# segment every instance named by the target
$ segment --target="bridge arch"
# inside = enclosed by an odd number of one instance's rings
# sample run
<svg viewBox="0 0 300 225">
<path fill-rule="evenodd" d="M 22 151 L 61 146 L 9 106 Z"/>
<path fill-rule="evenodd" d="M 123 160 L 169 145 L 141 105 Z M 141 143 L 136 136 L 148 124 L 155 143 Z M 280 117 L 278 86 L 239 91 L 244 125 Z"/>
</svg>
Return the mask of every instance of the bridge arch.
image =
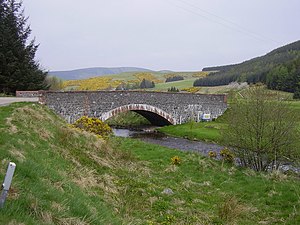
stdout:
<svg viewBox="0 0 300 225">
<path fill-rule="evenodd" d="M 149 105 L 145 104 L 131 104 L 127 105 L 121 106 L 102 114 L 100 118 L 103 122 L 110 118 L 120 113 L 129 111 L 133 111 L 141 115 L 151 122 L 151 124 L 159 126 L 170 125 L 174 125 L 176 124 L 176 120 L 171 115 L 164 111 L 154 106 Z"/>
</svg>

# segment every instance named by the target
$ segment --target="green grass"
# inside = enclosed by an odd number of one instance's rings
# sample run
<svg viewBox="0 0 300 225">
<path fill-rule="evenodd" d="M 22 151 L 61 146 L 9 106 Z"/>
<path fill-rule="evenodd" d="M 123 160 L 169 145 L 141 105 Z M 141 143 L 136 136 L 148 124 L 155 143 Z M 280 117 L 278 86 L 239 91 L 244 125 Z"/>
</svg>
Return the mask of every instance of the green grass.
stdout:
<svg viewBox="0 0 300 225">
<path fill-rule="evenodd" d="M 5 208 L 0 210 L 0 224 L 147 224 L 300 224 L 300 180 L 281 174 L 259 174 L 247 169 L 237 168 L 228 164 L 206 158 L 193 153 L 186 153 L 132 139 L 111 137 L 106 143 L 93 135 L 75 130 L 69 126 L 45 107 L 31 103 L 25 104 L 20 103 L 0 108 L 0 180 L 3 180 L 8 161 L 14 161 L 17 165 L 11 191 L 6 203 Z M 176 155 L 181 158 L 181 164 L 177 166 L 171 164 L 171 157 Z M 165 188 L 170 188 L 174 192 L 171 196 L 162 193 Z"/>
<path fill-rule="evenodd" d="M 194 79 L 190 79 L 178 81 L 163 83 L 156 84 L 154 88 L 151 90 L 167 91 L 169 88 L 174 87 L 175 87 L 180 90 L 184 88 L 188 88 L 193 87 L 193 84 L 196 79 L 195 77 Z"/>
<path fill-rule="evenodd" d="M 299 111 L 300 114 L 300 101 L 299 100 L 297 101 L 291 101 L 289 102 L 290 106 L 293 110 Z"/>
<path fill-rule="evenodd" d="M 192 140 L 202 140 L 208 142 L 222 143 L 221 142 L 221 137 L 220 130 L 226 127 L 226 123 L 214 122 L 201 122 L 197 123 L 193 122 L 172 126 L 167 126 L 160 128 L 158 128 L 159 131 L 167 134 L 173 136 L 181 137 L 186 138 Z"/>
<path fill-rule="evenodd" d="M 5 208 L 0 210 L 0 224 L 17 224 L 21 223 L 30 224 L 79 224 L 96 223 L 92 221 L 105 224 L 120 224 L 121 221 L 108 204 L 104 203 L 104 199 L 100 189 L 93 191 L 94 185 L 91 180 L 88 180 L 88 175 L 95 170 L 100 171 L 102 168 L 98 165 L 82 166 L 90 161 L 86 151 L 97 151 L 92 145 L 97 143 L 95 138 L 90 135 L 82 134 L 72 130 L 58 117 L 45 108 L 34 104 L 23 104 L 20 103 L 5 107 L 0 107 L 0 127 L 1 131 L 0 140 L 0 159 L 1 163 L 0 174 L 0 180 L 3 180 L 7 164 L 10 161 L 16 162 L 17 166 L 12 186 L 11 192 L 7 200 Z M 91 187 L 84 188 L 90 183 Z"/>
<path fill-rule="evenodd" d="M 159 131 L 167 134 L 173 136 L 186 138 L 192 140 L 201 140 L 203 141 L 217 143 L 222 144 L 221 131 L 222 130 L 226 129 L 227 123 L 226 125 L 227 110 L 223 115 L 216 120 L 215 121 L 207 122 L 190 122 L 182 124 L 166 126 L 157 129 L 159 130 Z"/>
<path fill-rule="evenodd" d="M 124 174 L 124 178 L 130 187 L 129 194 L 124 196 L 127 202 L 136 202 L 136 209 L 141 208 L 138 215 L 156 223 L 167 224 L 168 220 L 173 224 L 256 224 L 260 223 L 279 224 L 294 224 L 299 222 L 299 194 L 298 180 L 285 180 L 280 181 L 280 177 L 275 174 L 269 175 L 261 174 L 257 174 L 250 170 L 240 169 L 227 165 L 223 165 L 219 162 L 203 158 L 195 154 L 189 154 L 143 143 L 137 140 L 125 139 L 114 139 L 114 144 L 121 148 L 132 152 L 136 159 L 146 162 L 145 168 L 148 170 L 148 178 L 135 174 L 134 182 Z M 170 158 L 176 155 L 182 159 L 181 166 L 174 166 L 170 165 Z M 163 188 L 171 188 L 175 195 L 167 196 L 162 194 Z M 296 209 L 292 209 L 295 205 Z M 225 212 L 225 216 L 221 214 Z"/>
</svg>

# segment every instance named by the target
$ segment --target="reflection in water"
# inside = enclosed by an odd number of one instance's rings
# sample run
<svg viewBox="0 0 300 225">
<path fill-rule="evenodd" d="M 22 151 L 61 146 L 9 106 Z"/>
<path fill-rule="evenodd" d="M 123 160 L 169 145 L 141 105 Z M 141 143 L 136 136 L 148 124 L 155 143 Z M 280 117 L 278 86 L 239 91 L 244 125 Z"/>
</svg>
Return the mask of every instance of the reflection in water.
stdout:
<svg viewBox="0 0 300 225">
<path fill-rule="evenodd" d="M 146 137 L 159 138 L 165 136 L 167 136 L 166 135 L 155 130 L 159 127 L 149 126 L 142 126 L 144 127 L 125 129 L 127 128 L 114 128 L 112 129 L 115 136 L 122 137 L 126 137 L 137 138 Z"/>
<path fill-rule="evenodd" d="M 128 129 L 120 129 L 112 128 L 114 135 L 120 137 L 131 137 L 131 134 L 133 132 Z"/>
</svg>

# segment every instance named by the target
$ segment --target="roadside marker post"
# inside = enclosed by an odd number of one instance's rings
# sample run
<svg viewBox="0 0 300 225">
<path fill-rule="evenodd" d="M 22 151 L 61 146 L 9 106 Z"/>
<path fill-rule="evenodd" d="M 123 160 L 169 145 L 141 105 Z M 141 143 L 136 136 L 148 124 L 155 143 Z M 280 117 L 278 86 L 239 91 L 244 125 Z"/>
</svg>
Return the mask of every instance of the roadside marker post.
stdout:
<svg viewBox="0 0 300 225">
<path fill-rule="evenodd" d="M 7 169 L 6 175 L 4 181 L 4 183 L 2 185 L 2 191 L 0 197 L 0 208 L 3 208 L 5 203 L 6 197 L 7 199 L 8 194 L 11 184 L 14 173 L 16 166 L 16 164 L 12 162 L 10 162 Z"/>
</svg>

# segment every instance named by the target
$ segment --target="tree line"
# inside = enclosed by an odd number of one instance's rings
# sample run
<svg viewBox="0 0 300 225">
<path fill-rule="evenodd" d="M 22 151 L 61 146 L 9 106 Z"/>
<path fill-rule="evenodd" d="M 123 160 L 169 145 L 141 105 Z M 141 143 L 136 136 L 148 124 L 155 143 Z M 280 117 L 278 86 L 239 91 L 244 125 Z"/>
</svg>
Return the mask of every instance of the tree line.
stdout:
<svg viewBox="0 0 300 225">
<path fill-rule="evenodd" d="M 267 74 L 266 84 L 269 89 L 285 91 L 294 93 L 294 98 L 296 98 L 300 99 L 300 58 L 297 59 L 289 63 L 282 64 L 275 67 Z"/>
<path fill-rule="evenodd" d="M 172 82 L 177 81 L 184 80 L 184 77 L 180 76 L 170 76 L 172 77 L 168 77 L 165 82 L 167 83 L 168 82 Z"/>
</svg>

